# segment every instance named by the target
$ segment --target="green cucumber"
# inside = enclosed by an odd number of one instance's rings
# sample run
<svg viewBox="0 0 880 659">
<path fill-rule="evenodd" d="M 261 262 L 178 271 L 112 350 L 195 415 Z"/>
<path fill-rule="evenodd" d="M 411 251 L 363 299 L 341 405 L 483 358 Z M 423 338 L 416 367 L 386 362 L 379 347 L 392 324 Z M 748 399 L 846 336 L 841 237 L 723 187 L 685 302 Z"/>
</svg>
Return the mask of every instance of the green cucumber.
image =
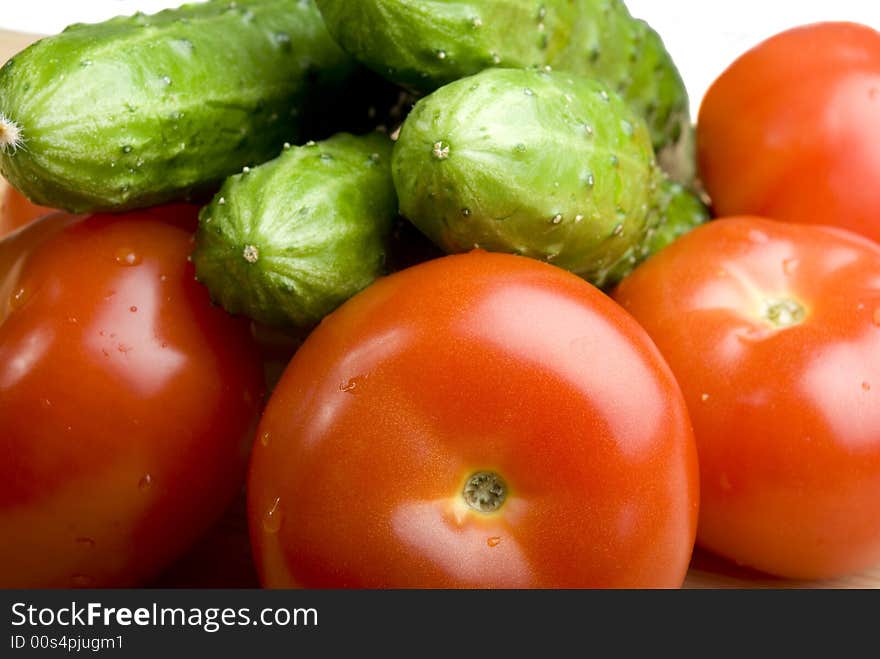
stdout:
<svg viewBox="0 0 880 659">
<path fill-rule="evenodd" d="M 243 314 L 263 324 L 296 329 L 309 328 L 384 272 L 385 249 L 398 212 L 390 168 L 392 142 L 386 135 L 377 133 L 356 137 L 344 132 L 322 142 L 286 148 L 278 158 L 229 178 L 208 206 L 201 210 L 193 260 L 199 280 L 207 286 L 213 299 L 231 313 Z"/>
<path fill-rule="evenodd" d="M 396 82 L 425 93 L 489 67 L 550 69 L 597 77 L 621 94 L 648 123 L 656 151 L 665 150 L 661 158 L 689 184 L 694 165 L 677 161 L 693 156 L 688 148 L 678 149 L 678 141 L 687 139 L 690 125 L 688 98 L 682 78 L 658 35 L 643 21 L 633 18 L 621 0 L 357 0 L 316 0 L 327 25 L 338 43 L 374 70 Z M 665 149 L 671 150 L 675 157 L 666 156 Z"/>
<path fill-rule="evenodd" d="M 186 5 L 149 16 L 118 17 L 99 24 L 71 26 L 58 35 L 42 39 L 12 58 L 0 71 L 0 172 L 35 203 L 76 211 L 119 210 L 142 207 L 213 190 L 227 175 L 277 156 L 284 141 L 297 143 L 309 137 L 310 124 L 322 119 L 350 83 L 365 71 L 332 41 L 312 0 L 228 0 Z"/>
<path fill-rule="evenodd" d="M 402 213 L 446 252 L 459 252 L 477 248 L 515 253 L 551 262 L 571 271 L 600 286 L 609 284 L 622 263 L 631 262 L 660 220 L 661 189 L 665 179 L 656 162 L 645 122 L 615 93 L 596 80 L 559 72 L 548 73 L 521 69 L 489 69 L 477 75 L 453 82 L 419 101 L 406 120 L 394 149 L 392 171 Z"/>
<path fill-rule="evenodd" d="M 709 220 L 710 214 L 708 207 L 701 199 L 689 190 L 677 183 L 669 182 L 663 187 L 666 198 L 661 205 L 661 220 L 647 242 L 643 258 L 647 258 L 663 249 L 686 233 Z"/>
<path fill-rule="evenodd" d="M 686 233 L 710 219 L 710 211 L 706 204 L 694 193 L 676 182 L 667 180 L 660 186 L 660 197 L 655 209 L 659 219 L 652 225 L 640 249 L 632 252 L 627 261 L 621 261 L 607 279 L 611 284 L 618 283 L 642 262 L 660 251 Z"/>
</svg>

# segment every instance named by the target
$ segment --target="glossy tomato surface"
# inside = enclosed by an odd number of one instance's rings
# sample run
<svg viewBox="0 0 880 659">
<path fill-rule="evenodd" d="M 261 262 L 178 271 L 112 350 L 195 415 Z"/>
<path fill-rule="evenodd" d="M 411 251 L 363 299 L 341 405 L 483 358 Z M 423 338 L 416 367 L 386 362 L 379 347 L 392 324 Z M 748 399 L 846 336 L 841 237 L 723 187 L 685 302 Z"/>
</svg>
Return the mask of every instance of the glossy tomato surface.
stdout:
<svg viewBox="0 0 880 659">
<path fill-rule="evenodd" d="M 37 205 L 32 203 L 19 192 L 4 181 L 0 179 L 0 238 L 38 218 L 57 211 L 54 209 Z"/>
<path fill-rule="evenodd" d="M 867 26 L 849 23 L 820 23 L 793 29 L 774 36 L 740 57 L 711 85 L 700 108 L 697 130 L 700 175 L 711 197 L 716 215 L 754 214 L 781 220 L 845 227 L 880 242 L 880 42 L 880 32 Z"/>
<path fill-rule="evenodd" d="M 580 279 L 560 269 L 522 257 L 476 252 L 429 261 L 381 279 L 326 318 L 297 352 L 273 393 L 257 434 L 249 477 L 249 510 L 252 544 L 263 584 L 272 587 L 674 587 L 682 585 L 693 546 L 698 502 L 698 479 L 692 433 L 681 394 L 667 366 L 641 328 L 611 300 Z"/>
<path fill-rule="evenodd" d="M 741 217 L 714 221 L 691 232 L 644 263 L 618 287 L 615 297 L 648 331 L 670 364 L 686 397 L 697 440 L 701 473 L 701 511 L 697 543 L 737 562 L 784 577 L 817 578 L 847 574 L 880 563 L 880 246 L 843 230 Z"/>
<path fill-rule="evenodd" d="M 260 362 L 246 323 L 211 305 L 207 291 L 194 280 L 193 266 L 186 260 L 192 248 L 190 233 L 178 227 L 192 216 L 176 207 L 162 211 L 79 218 L 57 214 L 38 221 L 0 243 L 0 463 L 0 587 L 129 586 L 143 584 L 179 555 L 219 516 L 241 488 L 263 389 Z"/>
</svg>

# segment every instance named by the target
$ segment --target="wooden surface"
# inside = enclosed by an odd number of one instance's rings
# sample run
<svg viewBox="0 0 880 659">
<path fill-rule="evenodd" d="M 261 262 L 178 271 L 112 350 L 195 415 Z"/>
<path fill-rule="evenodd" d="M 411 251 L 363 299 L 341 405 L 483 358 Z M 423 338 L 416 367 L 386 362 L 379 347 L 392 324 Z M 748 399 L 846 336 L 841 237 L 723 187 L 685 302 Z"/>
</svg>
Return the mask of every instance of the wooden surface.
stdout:
<svg viewBox="0 0 880 659">
<path fill-rule="evenodd" d="M 251 561 L 243 494 L 235 502 L 223 518 L 193 549 L 166 572 L 154 585 L 158 587 L 254 587 L 258 585 Z M 685 584 L 685 588 L 880 588 L 880 566 L 861 574 L 840 579 L 818 582 L 791 581 L 776 579 L 744 569 L 698 550 L 695 555 Z M 35 35 L 19 34 L 0 29 L 0 63 L 35 39 Z M 0 179 L 0 186 L 6 184 Z"/>
</svg>

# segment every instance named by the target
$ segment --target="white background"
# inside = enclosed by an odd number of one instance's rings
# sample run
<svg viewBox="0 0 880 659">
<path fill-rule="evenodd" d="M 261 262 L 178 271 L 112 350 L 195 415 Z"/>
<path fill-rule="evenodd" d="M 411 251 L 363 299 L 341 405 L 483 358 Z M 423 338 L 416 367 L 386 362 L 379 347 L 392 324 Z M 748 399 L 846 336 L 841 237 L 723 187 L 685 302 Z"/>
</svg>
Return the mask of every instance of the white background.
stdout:
<svg viewBox="0 0 880 659">
<path fill-rule="evenodd" d="M 658 31 L 676 62 L 688 87 L 694 116 L 705 90 L 729 63 L 748 48 L 778 31 L 801 24 L 823 20 L 855 20 L 880 30 L 880 0 L 625 0 L 632 14 L 646 20 Z M 180 0 L 0 0 L 0 28 L 46 34 L 55 32 L 72 22 L 91 22 L 139 10 L 149 13 L 180 4 Z"/>
</svg>

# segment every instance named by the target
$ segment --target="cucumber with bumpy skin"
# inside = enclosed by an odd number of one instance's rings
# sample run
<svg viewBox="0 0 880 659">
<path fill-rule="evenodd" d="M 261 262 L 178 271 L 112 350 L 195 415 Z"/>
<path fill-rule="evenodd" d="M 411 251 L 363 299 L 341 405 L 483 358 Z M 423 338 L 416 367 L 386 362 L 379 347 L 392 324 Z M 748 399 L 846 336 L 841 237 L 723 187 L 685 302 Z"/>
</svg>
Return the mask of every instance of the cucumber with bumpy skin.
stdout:
<svg viewBox="0 0 880 659">
<path fill-rule="evenodd" d="M 74 25 L 55 36 L 44 38 L 12 58 L 0 71 L 0 172 L 33 201 L 74 211 L 131 209 L 213 190 L 227 175 L 277 156 L 284 141 L 303 141 L 313 119 L 319 119 L 363 69 L 332 41 L 312 0 L 240 0 L 193 4 L 147 16 L 119 17 L 95 25 Z"/>
<path fill-rule="evenodd" d="M 642 260 L 656 253 L 693 229 L 709 220 L 711 216 L 709 209 L 697 195 L 677 183 L 667 182 L 664 186 L 665 199 L 661 204 L 661 220 L 653 233 L 648 237 Z"/>
<path fill-rule="evenodd" d="M 213 298 L 231 313 L 242 314 L 264 324 L 305 330 L 383 273 L 386 244 L 398 211 L 390 169 L 392 143 L 386 135 L 376 133 L 358 137 L 343 133 L 322 142 L 286 148 L 278 158 L 228 179 L 209 205 L 202 209 L 193 257 L 198 278 L 207 286 Z"/>
<path fill-rule="evenodd" d="M 427 93 L 453 81 L 491 67 L 518 68 L 550 68 L 598 78 L 622 95 L 647 122 L 661 161 L 684 182 L 689 184 L 694 172 L 687 93 L 682 78 L 658 35 L 643 21 L 633 18 L 621 0 L 357 0 L 316 0 L 327 26 L 340 45 L 374 70 L 396 82 Z"/>
<path fill-rule="evenodd" d="M 609 274 L 607 281 L 614 283 L 620 281 L 642 262 L 660 251 L 688 232 L 709 220 L 711 216 L 708 208 L 698 196 L 678 183 L 668 180 L 661 185 L 659 200 L 655 208 L 659 218 L 648 232 L 640 249 L 632 252 L 628 260 L 620 262 L 613 272 Z"/>
<path fill-rule="evenodd" d="M 392 168 L 402 214 L 447 252 L 461 252 L 476 248 L 515 253 L 551 262 L 571 271 L 600 286 L 610 284 L 614 274 L 636 254 L 660 221 L 658 207 L 665 178 L 657 165 L 646 124 L 627 104 L 600 82 L 565 73 L 512 69 L 491 69 L 449 84 L 418 102 L 406 120 L 394 149 Z"/>
</svg>

